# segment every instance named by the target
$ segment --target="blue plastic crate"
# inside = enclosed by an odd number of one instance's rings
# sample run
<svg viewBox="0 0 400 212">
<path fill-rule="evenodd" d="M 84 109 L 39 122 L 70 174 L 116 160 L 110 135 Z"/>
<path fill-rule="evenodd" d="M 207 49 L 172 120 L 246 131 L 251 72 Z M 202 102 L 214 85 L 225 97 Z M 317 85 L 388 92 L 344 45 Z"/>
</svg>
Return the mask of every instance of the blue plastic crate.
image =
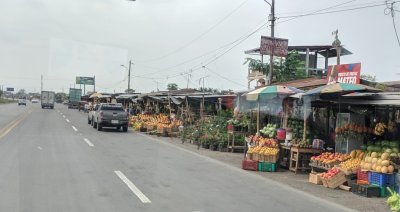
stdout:
<svg viewBox="0 0 400 212">
<path fill-rule="evenodd" d="M 374 172 L 369 172 L 368 175 L 369 183 L 372 184 L 385 187 L 394 186 L 395 184 L 395 174 L 386 174 Z"/>
</svg>

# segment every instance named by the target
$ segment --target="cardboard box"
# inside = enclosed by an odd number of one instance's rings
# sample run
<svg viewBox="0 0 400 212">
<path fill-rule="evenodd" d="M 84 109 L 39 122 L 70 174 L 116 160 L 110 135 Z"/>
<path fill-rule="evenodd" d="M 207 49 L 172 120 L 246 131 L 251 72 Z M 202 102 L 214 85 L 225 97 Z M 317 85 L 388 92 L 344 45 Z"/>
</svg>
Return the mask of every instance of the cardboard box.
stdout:
<svg viewBox="0 0 400 212">
<path fill-rule="evenodd" d="M 322 178 L 321 180 L 320 174 L 313 172 L 312 171 L 309 175 L 309 182 L 313 184 L 320 185 L 324 184 L 322 182 Z"/>
</svg>

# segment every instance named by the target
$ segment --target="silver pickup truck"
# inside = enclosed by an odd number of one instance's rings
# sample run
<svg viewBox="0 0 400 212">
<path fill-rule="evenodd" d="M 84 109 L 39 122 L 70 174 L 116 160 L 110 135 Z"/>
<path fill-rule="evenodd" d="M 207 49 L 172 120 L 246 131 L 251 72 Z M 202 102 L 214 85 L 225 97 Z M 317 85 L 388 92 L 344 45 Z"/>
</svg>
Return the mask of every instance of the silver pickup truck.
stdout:
<svg viewBox="0 0 400 212">
<path fill-rule="evenodd" d="M 118 131 L 122 128 L 123 132 L 127 132 L 128 128 L 128 113 L 124 111 L 122 104 L 118 103 L 101 103 L 93 113 L 92 112 L 93 116 L 91 121 L 94 128 L 98 128 L 96 129 L 101 132 L 103 127 L 116 127 Z"/>
</svg>

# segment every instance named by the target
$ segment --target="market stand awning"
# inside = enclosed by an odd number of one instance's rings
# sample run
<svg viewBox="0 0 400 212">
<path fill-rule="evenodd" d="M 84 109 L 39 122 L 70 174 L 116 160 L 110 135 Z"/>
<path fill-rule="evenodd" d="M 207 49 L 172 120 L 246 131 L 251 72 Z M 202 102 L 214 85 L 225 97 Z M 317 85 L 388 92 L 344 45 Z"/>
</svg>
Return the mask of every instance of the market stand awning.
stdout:
<svg viewBox="0 0 400 212">
<path fill-rule="evenodd" d="M 380 92 L 381 90 L 379 89 L 364 85 L 360 84 L 336 83 L 332 84 L 326 85 L 307 91 L 304 95 L 309 96 L 332 97 L 336 97 L 342 95 L 348 94 L 354 92 L 360 91 L 361 92 L 369 92 L 367 91 L 374 92 Z"/>
<path fill-rule="evenodd" d="M 303 93 L 303 91 L 298 89 L 294 87 L 289 86 L 271 85 L 273 86 L 268 86 L 257 89 L 246 94 L 246 97 L 248 101 L 256 101 L 260 99 L 260 98 L 271 99 L 284 95 L 285 96 L 292 95 L 298 93 Z"/>
<path fill-rule="evenodd" d="M 400 106 L 400 92 L 385 92 L 381 93 L 353 93 L 341 96 L 340 103 L 349 104 L 370 105 L 389 105 Z"/>
</svg>

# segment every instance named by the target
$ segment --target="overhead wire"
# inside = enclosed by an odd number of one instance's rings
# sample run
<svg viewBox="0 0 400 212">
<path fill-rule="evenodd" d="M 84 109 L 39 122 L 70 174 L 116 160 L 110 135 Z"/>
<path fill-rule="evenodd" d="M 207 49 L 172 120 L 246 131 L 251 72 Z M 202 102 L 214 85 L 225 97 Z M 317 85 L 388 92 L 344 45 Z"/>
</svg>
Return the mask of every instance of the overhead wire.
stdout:
<svg viewBox="0 0 400 212">
<path fill-rule="evenodd" d="M 319 10 L 315 11 L 315 12 L 298 15 L 293 16 L 279 17 L 279 19 L 289 18 L 286 20 L 280 21 L 279 20 L 277 24 L 286 22 L 299 18 L 309 16 L 321 15 L 335 13 L 350 11 L 364 9 L 381 6 L 385 5 L 384 3 L 366 6 L 357 7 L 346 9 L 338 10 L 334 10 L 323 12 L 323 11 L 331 9 L 336 7 L 339 6 L 350 3 L 356 1 L 354 0 L 346 2 L 340 4 L 329 7 Z"/>
<path fill-rule="evenodd" d="M 221 75 L 217 72 L 213 70 L 206 66 L 204 66 L 206 69 L 219 77 L 226 80 L 227 81 L 233 83 L 237 85 L 239 85 L 246 88 L 248 87 L 240 83 L 234 81 L 228 78 Z"/>
<path fill-rule="evenodd" d="M 389 15 L 390 14 L 392 18 L 392 22 L 396 38 L 397 38 L 398 45 L 400 46 L 400 41 L 395 21 L 395 12 L 394 5 L 399 1 L 385 1 L 387 7 L 386 7 L 384 11 L 385 15 Z"/>
<path fill-rule="evenodd" d="M 241 3 L 225 16 L 216 23 L 209 28 L 207 30 L 184 45 L 180 47 L 179 47 L 172 51 L 162 56 L 152 59 L 151 59 L 148 61 L 147 62 L 155 61 L 163 59 L 175 54 L 180 51 L 187 48 L 188 47 L 203 37 L 214 29 L 226 20 L 236 12 L 248 2 L 250 0 L 245 0 Z"/>
<path fill-rule="evenodd" d="M 263 28 L 268 23 L 264 23 L 260 26 L 259 26 L 248 34 L 246 34 L 233 41 L 209 52 L 200 56 L 204 56 L 211 53 L 216 52 L 220 50 L 222 51 L 225 47 L 228 47 L 233 44 L 227 51 L 225 51 L 220 55 L 215 56 L 205 61 L 211 60 L 207 64 L 207 65 L 211 63 L 227 53 L 235 47 L 243 42 L 249 38 L 249 37 L 257 32 Z M 182 75 L 182 71 L 181 70 L 179 74 L 171 75 L 173 76 L 157 77 L 148 77 L 146 76 L 166 71 L 168 69 L 163 69 L 158 71 L 141 75 L 133 75 L 133 77 L 135 77 L 147 79 L 164 79 L 168 77 L 169 78 L 174 78 Z M 197 71 L 201 69 L 203 65 L 203 62 L 190 68 L 193 72 Z"/>
</svg>

